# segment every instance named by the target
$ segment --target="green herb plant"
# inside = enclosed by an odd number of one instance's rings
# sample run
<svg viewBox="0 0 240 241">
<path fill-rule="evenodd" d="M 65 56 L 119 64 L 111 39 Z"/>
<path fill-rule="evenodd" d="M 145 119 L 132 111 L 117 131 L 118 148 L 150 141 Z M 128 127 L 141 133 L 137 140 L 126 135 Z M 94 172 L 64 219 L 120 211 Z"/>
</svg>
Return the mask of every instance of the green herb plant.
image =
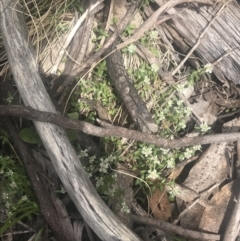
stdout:
<svg viewBox="0 0 240 241">
<path fill-rule="evenodd" d="M 177 163 L 190 158 L 195 155 L 196 151 L 200 150 L 202 146 L 196 146 L 185 148 L 181 148 L 170 150 L 157 147 L 153 145 L 116 138 L 101 138 L 101 147 L 106 151 L 107 156 L 98 160 L 94 157 L 90 157 L 90 164 L 86 169 L 90 176 L 94 176 L 97 190 L 106 197 L 111 190 L 110 196 L 113 195 L 113 189 L 110 185 L 114 185 L 114 173 L 112 169 L 118 160 L 125 163 L 130 169 L 136 173 L 136 177 L 135 185 L 138 186 L 147 193 L 149 185 L 153 189 L 162 187 L 167 184 L 172 187 L 170 194 L 171 199 L 175 196 L 177 192 L 174 188 L 174 181 L 167 180 L 162 174 L 165 169 L 174 168 Z M 188 76 L 186 84 L 182 85 L 181 83 L 167 88 L 163 81 L 158 77 L 158 66 L 150 64 L 140 59 L 138 66 L 131 65 L 133 67 L 126 66 L 129 75 L 136 89 L 151 111 L 153 118 L 159 126 L 159 130 L 157 135 L 168 139 L 172 139 L 178 137 L 180 132 L 186 129 L 189 118 L 192 110 L 184 105 L 183 101 L 173 94 L 177 91 L 181 91 L 189 85 L 192 85 L 198 81 L 203 73 L 211 72 L 212 66 L 207 65 L 194 71 Z M 80 97 L 78 111 L 84 116 L 91 115 L 91 121 L 94 122 L 97 117 L 97 111 L 93 111 L 87 104 L 81 101 L 81 99 L 88 99 L 100 101 L 107 110 L 112 122 L 121 118 L 121 101 L 114 92 L 114 89 L 107 73 L 105 61 L 104 61 L 94 68 L 91 78 L 84 80 L 79 83 L 79 93 Z M 158 36 L 156 31 L 147 32 L 140 42 L 147 47 L 154 46 L 153 41 L 157 41 Z M 136 55 L 136 46 L 132 43 L 121 51 L 130 58 Z M 204 133 L 210 129 L 204 122 L 200 127 L 201 132 Z M 158 48 L 150 48 L 153 53 L 160 52 Z M 131 30 L 131 25 L 126 33 Z"/>
<path fill-rule="evenodd" d="M 1 207 L 4 207 L 5 217 L 1 226 L 0 231 L 0 235 L 13 226 L 19 221 L 25 219 L 31 220 L 33 216 L 39 214 L 39 208 L 34 197 L 31 187 L 30 183 L 28 180 L 22 164 L 17 157 L 15 153 L 14 149 L 9 140 L 7 133 L 0 129 L 0 141 L 2 146 L 2 150 L 0 154 L 0 185 L 1 193 L 0 202 Z M 6 156 L 6 152 L 11 152 L 11 155 Z"/>
</svg>

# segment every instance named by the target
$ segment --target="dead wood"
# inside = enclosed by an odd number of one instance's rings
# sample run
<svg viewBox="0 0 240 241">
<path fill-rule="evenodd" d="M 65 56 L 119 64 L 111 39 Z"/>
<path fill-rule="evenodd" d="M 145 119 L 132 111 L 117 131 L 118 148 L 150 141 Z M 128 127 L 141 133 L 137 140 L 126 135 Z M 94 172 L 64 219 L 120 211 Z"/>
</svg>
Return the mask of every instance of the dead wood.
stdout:
<svg viewBox="0 0 240 241">
<path fill-rule="evenodd" d="M 40 208 L 41 213 L 47 223 L 51 228 L 53 232 L 55 237 L 60 241 L 74 240 L 74 235 L 70 220 L 66 212 L 65 208 L 59 208 L 56 202 L 57 198 L 51 189 L 51 187 L 56 187 L 54 181 L 46 174 L 35 157 L 33 150 L 31 150 L 30 146 L 25 143 L 20 139 L 18 134 L 20 130 L 11 118 L 6 117 L 2 117 L 0 120 L 0 127 L 7 131 L 14 145 L 14 147 L 24 166 L 27 174 L 31 182 L 32 187 Z M 1 80 L 0 85 L 0 97 L 1 95 L 0 103 L 5 103 L 9 93 L 14 93 L 14 90 L 10 84 L 6 81 Z M 49 186 L 49 180 L 52 183 Z M 58 199 L 58 203 L 61 201 Z"/>
<path fill-rule="evenodd" d="M 239 188 L 240 180 L 239 178 L 235 180 L 234 180 L 232 184 L 231 191 L 231 196 L 229 200 L 228 199 L 227 209 L 224 215 L 224 218 L 219 231 L 223 233 L 223 237 L 222 240 L 225 241 L 234 241 L 239 239 L 240 235 L 240 229 L 239 225 L 240 219 L 240 193 Z"/>
<path fill-rule="evenodd" d="M 68 193 L 83 217 L 89 225 L 101 239 L 108 241 L 119 240 L 141 240 L 123 224 L 116 218 L 116 217 L 102 200 L 91 183 L 80 162 L 73 148 L 67 138 L 63 129 L 52 124 L 35 121 L 34 123 L 57 173 Z M 36 109 L 44 111 L 56 112 L 54 107 L 48 95 L 38 72 L 38 66 L 36 62 L 36 56 L 31 45 L 28 41 L 26 26 L 20 7 L 17 1 L 2 0 L 0 3 L 0 9 L 1 13 L 0 18 L 1 29 L 4 45 L 15 82 L 25 105 L 30 106 Z"/>
<path fill-rule="evenodd" d="M 149 133 L 153 132 L 157 132 L 158 128 L 146 106 L 146 105 L 139 96 L 128 75 L 125 69 L 121 53 L 118 49 L 111 54 L 106 59 L 108 71 L 113 82 L 115 86 L 116 91 L 120 96 L 134 122 L 138 125 L 143 132 Z M 114 50 L 114 44 L 112 50 Z M 111 52 L 111 48 L 110 51 Z"/>
<path fill-rule="evenodd" d="M 169 21 L 169 25 L 182 37 L 182 41 L 189 46 L 193 46 L 199 42 L 195 52 L 201 59 L 205 63 L 210 63 L 214 64 L 213 73 L 225 84 L 229 80 L 239 85 L 240 65 L 239 67 L 240 59 L 240 53 L 239 44 L 240 32 L 238 26 L 240 26 L 240 15 L 239 17 L 240 6 L 237 1 L 231 1 L 219 15 L 215 21 L 213 22 L 211 26 L 207 27 L 209 23 L 213 20 L 218 11 L 225 2 L 220 1 L 218 5 L 197 7 L 195 8 L 190 8 L 186 9 L 182 12 L 182 8 L 176 8 L 168 11 L 169 14 L 178 14 L 178 17 Z M 188 53 L 192 47 L 189 47 L 188 50 L 182 48 L 183 45 L 173 38 L 173 42 L 181 49 L 184 54 Z M 201 34 L 206 28 L 206 32 L 202 37 Z"/>
<path fill-rule="evenodd" d="M 184 229 L 180 227 L 167 222 L 162 221 L 158 219 L 150 218 L 141 216 L 133 215 L 132 214 L 132 218 L 133 222 L 146 225 L 164 230 L 165 231 L 181 235 L 182 236 L 199 240 L 220 240 L 220 235 L 193 231 L 192 230 Z"/>
<path fill-rule="evenodd" d="M 115 42 L 118 37 L 124 30 L 128 24 L 130 19 L 130 16 L 134 16 L 133 15 L 139 5 L 141 1 L 139 0 L 133 2 L 132 3 L 127 12 L 125 16 L 118 26 L 118 27 L 114 33 L 110 36 L 104 45 L 100 50 L 89 57 L 82 65 L 77 67 L 73 69 L 71 75 L 67 76 L 65 79 L 65 83 L 71 82 L 75 77 L 87 69 L 91 67 L 95 64 L 94 63 L 100 59 L 100 58 L 111 45 Z M 62 86 L 58 88 L 57 93 L 58 94 L 62 93 L 63 89 L 66 86 Z"/>
<path fill-rule="evenodd" d="M 87 11 L 87 15 L 86 20 L 83 25 L 78 29 L 71 42 L 69 47 L 68 60 L 69 61 L 66 61 L 65 67 L 60 77 L 56 79 L 53 83 L 53 88 L 57 93 L 61 93 L 61 90 L 58 90 L 59 88 L 63 90 L 68 86 L 71 85 L 71 81 L 73 81 L 73 79 L 70 81 L 66 79 L 66 75 L 67 76 L 71 75 L 71 71 L 77 66 L 81 65 L 86 56 L 86 53 L 93 26 L 95 15 L 90 13 L 90 7 L 87 9 L 83 9 Z M 93 13 L 97 12 L 95 9 Z"/>
<path fill-rule="evenodd" d="M 168 149 L 198 145 L 211 144 L 216 143 L 236 141 L 240 140 L 240 132 L 231 133 L 217 134 L 203 136 L 193 137 L 186 137 L 186 138 L 170 140 L 146 133 L 138 132 L 140 131 L 130 130 L 122 127 L 114 126 L 103 121 L 99 120 L 98 121 L 102 127 L 99 127 L 89 123 L 81 121 L 74 120 L 64 116 L 57 114 L 45 111 L 40 111 L 30 108 L 32 107 L 8 106 L 4 106 L 0 105 L 0 116 L 16 116 L 38 121 L 52 123 L 65 128 L 73 129 L 82 131 L 86 134 L 101 137 L 111 137 L 109 136 L 120 137 L 130 139 L 156 145 L 157 146 Z"/>
<path fill-rule="evenodd" d="M 174 7 L 179 4 L 188 3 L 190 3 L 194 1 L 190 0 L 179 0 L 161 1 L 163 0 L 159 1 L 161 2 L 160 7 L 137 29 L 131 37 L 122 43 L 118 44 L 117 47 L 118 50 L 123 48 L 132 43 L 137 41 L 142 37 L 143 37 L 145 32 L 147 31 L 156 24 L 159 17 L 161 15 L 167 11 L 168 10 Z M 197 0 L 196 2 L 204 4 L 213 4 L 217 2 L 216 0 Z"/>
<path fill-rule="evenodd" d="M 61 213 L 60 209 L 56 209 L 55 204 L 54 205 L 55 200 L 53 199 L 48 191 L 43 179 L 42 171 L 35 159 L 28 145 L 22 141 L 19 137 L 18 133 L 19 131 L 15 126 L 14 122 L 9 118 L 4 117 L 0 118 L 1 127 L 7 131 L 11 138 L 14 144 L 16 150 L 24 165 L 27 174 L 31 182 L 32 187 L 38 201 L 41 213 L 47 223 L 51 228 L 53 232 L 56 239 L 60 241 L 71 241 L 75 240 L 73 231 L 69 218 L 68 221 L 70 225 L 66 226 L 66 221 L 67 217 Z"/>
</svg>

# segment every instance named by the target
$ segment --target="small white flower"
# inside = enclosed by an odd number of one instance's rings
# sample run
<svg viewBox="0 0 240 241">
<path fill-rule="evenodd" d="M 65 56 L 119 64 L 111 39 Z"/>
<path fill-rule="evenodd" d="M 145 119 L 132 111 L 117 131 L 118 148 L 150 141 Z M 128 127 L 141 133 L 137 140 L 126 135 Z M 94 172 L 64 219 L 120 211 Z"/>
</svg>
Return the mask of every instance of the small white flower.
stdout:
<svg viewBox="0 0 240 241">
<path fill-rule="evenodd" d="M 209 63 L 204 66 L 205 72 L 206 73 L 212 73 L 213 69 L 213 67 L 211 63 Z"/>
<path fill-rule="evenodd" d="M 96 160 L 96 156 L 94 155 L 93 157 L 92 155 L 89 159 L 89 163 L 92 164 L 94 164 L 92 163 Z"/>
<path fill-rule="evenodd" d="M 184 114 L 185 112 L 186 116 L 190 116 L 191 112 L 192 114 L 192 109 L 189 107 L 188 107 L 184 109 Z"/>
<path fill-rule="evenodd" d="M 136 46 L 132 44 L 130 44 L 127 48 L 129 53 L 135 53 L 136 49 Z"/>
<path fill-rule="evenodd" d="M 11 171 L 10 169 L 7 174 L 7 175 L 11 176 L 13 173 L 12 169 Z"/>
<path fill-rule="evenodd" d="M 113 163 L 116 159 L 117 158 L 111 155 L 105 160 L 109 163 Z"/>
<path fill-rule="evenodd" d="M 112 176 L 112 177 L 116 182 L 117 178 L 117 174 L 115 172 Z"/>
<path fill-rule="evenodd" d="M 180 83 L 182 84 L 178 84 L 176 87 L 176 89 L 179 93 L 183 93 L 183 92 L 185 89 L 185 84 L 184 83 Z"/>
<path fill-rule="evenodd" d="M 175 197 L 175 196 L 179 195 L 180 192 L 179 187 L 178 189 L 175 185 L 174 187 L 171 186 L 168 191 L 169 194 Z"/>
<path fill-rule="evenodd" d="M 189 148 L 187 148 L 184 153 L 185 158 L 189 159 L 190 158 L 192 157 L 193 153 L 193 151 Z"/>
<path fill-rule="evenodd" d="M 150 85 L 150 78 L 147 76 L 145 76 L 143 82 L 149 85 Z"/>
<path fill-rule="evenodd" d="M 165 155 L 169 152 L 169 149 L 166 149 L 160 148 L 161 152 Z"/>
<path fill-rule="evenodd" d="M 7 209 L 11 206 L 9 202 L 8 201 L 5 205 Z"/>
<path fill-rule="evenodd" d="M 28 199 L 26 195 L 25 194 L 22 198 L 22 201 L 26 201 Z"/>
<path fill-rule="evenodd" d="M 193 150 L 198 151 L 196 150 L 201 150 L 201 145 L 195 145 L 197 146 L 193 146 Z"/>
<path fill-rule="evenodd" d="M 151 67 L 152 71 L 156 73 L 159 69 L 159 68 L 156 64 L 152 64 Z"/>
<path fill-rule="evenodd" d="M 149 147 L 143 147 L 141 151 L 142 154 L 146 157 L 150 156 L 152 153 L 152 148 L 151 147 L 147 148 Z"/>
<path fill-rule="evenodd" d="M 169 158 L 167 161 L 167 168 L 174 168 L 175 166 L 175 162 L 174 158 Z"/>
<path fill-rule="evenodd" d="M 181 122 L 178 124 L 179 128 L 183 129 L 186 128 L 186 123 L 182 121 L 183 122 Z"/>
<path fill-rule="evenodd" d="M 174 102 L 170 99 L 167 103 L 169 107 L 172 107 L 173 103 Z"/>
<path fill-rule="evenodd" d="M 112 197 L 116 194 L 115 193 L 116 189 L 114 188 L 109 188 L 107 194 Z"/>
<path fill-rule="evenodd" d="M 148 171 L 149 175 L 148 174 L 147 179 L 154 180 L 155 180 L 159 179 L 159 175 L 156 170 L 150 171 L 151 170 Z"/>
<path fill-rule="evenodd" d="M 130 213 L 130 209 L 129 208 L 125 202 L 122 202 L 122 206 L 121 211 L 123 213 Z"/>
<path fill-rule="evenodd" d="M 163 112 L 161 111 L 158 116 L 159 120 L 160 121 L 161 121 L 165 120 L 165 116 Z"/>
<path fill-rule="evenodd" d="M 9 185 L 13 188 L 16 188 L 17 186 L 15 182 L 13 182 Z"/>
<path fill-rule="evenodd" d="M 85 150 L 81 150 L 80 157 L 88 157 L 88 150 L 86 148 Z"/>
<path fill-rule="evenodd" d="M 154 165 L 160 165 L 160 163 L 159 159 L 156 155 L 152 157 L 151 158 L 150 160 L 153 162 Z"/>
<path fill-rule="evenodd" d="M 177 100 L 177 105 L 180 106 L 183 104 L 183 100 Z"/>
<path fill-rule="evenodd" d="M 150 38 L 152 39 L 156 39 L 158 36 L 158 32 L 154 30 L 155 31 L 151 31 L 150 34 Z"/>
<path fill-rule="evenodd" d="M 0 169 L 0 174 L 3 174 L 4 172 L 4 170 L 2 169 Z"/>
<path fill-rule="evenodd" d="M 8 199 L 9 196 L 8 193 L 3 193 L 2 195 L 3 199 Z"/>
<path fill-rule="evenodd" d="M 181 161 L 185 159 L 185 156 L 182 154 L 179 155 L 179 160 Z"/>
<path fill-rule="evenodd" d="M 96 183 L 96 187 L 99 187 L 103 185 L 104 184 L 103 179 L 101 176 L 100 178 L 98 178 Z"/>
<path fill-rule="evenodd" d="M 207 124 L 208 123 L 204 122 L 200 125 L 200 128 L 201 132 L 205 133 L 206 132 L 211 129 Z"/>
</svg>

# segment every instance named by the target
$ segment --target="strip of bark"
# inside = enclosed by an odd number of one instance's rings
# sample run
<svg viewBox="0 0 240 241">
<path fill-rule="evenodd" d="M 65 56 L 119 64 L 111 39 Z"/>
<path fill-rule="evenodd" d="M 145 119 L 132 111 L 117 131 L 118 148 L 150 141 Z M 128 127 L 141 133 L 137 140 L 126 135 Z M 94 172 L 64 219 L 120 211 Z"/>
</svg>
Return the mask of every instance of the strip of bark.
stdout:
<svg viewBox="0 0 240 241">
<path fill-rule="evenodd" d="M 62 218 L 67 218 L 61 216 L 57 211 L 53 203 L 52 202 L 53 200 L 50 195 L 43 180 L 42 181 L 43 176 L 41 174 L 41 169 L 35 159 L 28 145 L 22 141 L 19 137 L 18 132 L 19 132 L 10 118 L 2 117 L 0 120 L 1 124 L 1 128 L 5 129 L 8 133 L 13 141 L 15 148 L 20 158 L 24 165 L 27 174 L 31 182 L 32 187 L 39 204 L 41 213 L 47 223 L 51 228 L 53 232 L 56 239 L 60 241 L 73 241 L 74 237 L 69 229 L 63 226 L 61 222 Z"/>
<path fill-rule="evenodd" d="M 0 105 L 0 116 L 16 116 L 38 121 L 52 123 L 65 128 L 73 129 L 78 130 L 90 135 L 101 137 L 112 137 L 110 136 L 125 138 L 143 142 L 146 143 L 153 144 L 160 147 L 168 149 L 199 145 L 218 143 L 225 142 L 240 141 L 240 133 L 230 133 L 218 134 L 202 136 L 194 137 L 190 137 L 179 139 L 170 140 L 146 133 L 138 132 L 140 131 L 130 130 L 126 128 L 114 126 L 103 121 L 99 120 L 97 121 L 104 127 L 98 127 L 92 124 L 86 122 L 70 119 L 70 118 L 53 113 L 44 111 L 40 111 L 30 108 L 32 107 L 10 106 L 4 106 Z"/>
<path fill-rule="evenodd" d="M 65 90 L 67 86 L 71 85 L 72 81 L 74 81 L 74 77 L 71 81 L 66 80 L 66 76 L 67 76 L 71 75 L 72 69 L 76 68 L 76 66 L 79 66 L 83 61 L 84 60 L 92 30 L 94 21 L 95 15 L 90 15 L 88 12 L 84 25 L 79 28 L 72 40 L 70 45 L 69 54 L 68 54 L 70 57 L 66 63 L 65 66 L 63 73 L 54 81 L 54 91 L 55 89 L 58 94 L 61 94 Z M 60 88 L 59 90 L 57 89 Z"/>
<path fill-rule="evenodd" d="M 139 96 L 128 75 L 125 69 L 121 53 L 121 52 L 117 50 L 108 56 L 106 60 L 107 66 L 108 71 L 117 91 L 121 98 L 134 122 L 138 123 L 137 124 L 143 132 L 149 133 L 153 132 L 157 132 L 158 128 L 157 124 L 154 121 L 143 100 Z M 114 50 L 115 46 L 114 44 L 111 50 Z"/>
<path fill-rule="evenodd" d="M 133 222 L 141 224 L 144 224 L 153 227 L 158 228 L 165 231 L 170 232 L 189 238 L 191 238 L 199 240 L 220 240 L 220 235 L 218 234 L 214 234 L 198 232 L 186 229 L 183 229 L 183 228 L 172 224 L 167 222 L 162 221 L 158 219 L 150 218 L 136 215 L 132 215 L 132 218 Z"/>
<path fill-rule="evenodd" d="M 117 49 L 119 50 L 134 42 L 138 41 L 140 38 L 144 36 L 145 32 L 151 30 L 149 29 L 155 25 L 157 21 L 159 16 L 168 10 L 174 7 L 179 4 L 187 3 L 196 2 L 204 4 L 210 4 L 210 5 L 215 3 L 219 0 L 198 0 L 194 1 L 190 0 L 174 0 L 166 1 L 164 0 L 165 3 L 148 18 L 133 34 L 131 37 L 124 42 L 117 45 Z"/>
<path fill-rule="evenodd" d="M 118 37 L 125 29 L 129 23 L 130 20 L 139 5 L 141 1 L 139 0 L 135 0 L 137 1 L 132 1 L 131 5 L 128 10 L 126 14 L 120 23 L 119 23 L 118 27 L 112 35 L 108 39 L 104 45 L 98 52 L 94 54 L 80 67 L 73 70 L 71 76 L 74 77 L 81 73 L 83 70 L 88 68 L 94 64 L 101 56 L 101 55 L 105 53 L 105 52 L 115 41 Z"/>
</svg>

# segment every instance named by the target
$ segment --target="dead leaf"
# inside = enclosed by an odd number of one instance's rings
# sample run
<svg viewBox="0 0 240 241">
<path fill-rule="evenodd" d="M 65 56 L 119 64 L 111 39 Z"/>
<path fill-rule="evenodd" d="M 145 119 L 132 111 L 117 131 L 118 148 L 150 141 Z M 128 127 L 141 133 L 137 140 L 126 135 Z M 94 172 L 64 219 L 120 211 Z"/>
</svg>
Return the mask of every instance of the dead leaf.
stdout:
<svg viewBox="0 0 240 241">
<path fill-rule="evenodd" d="M 171 216 L 171 211 L 170 202 L 168 198 L 168 195 L 166 190 L 160 191 L 158 188 L 152 195 L 149 199 L 150 208 L 151 208 L 153 216 L 156 218 L 158 218 L 164 221 L 167 221 Z"/>
<path fill-rule="evenodd" d="M 204 211 L 199 227 L 202 231 L 203 230 L 211 232 L 216 232 L 217 234 L 222 223 L 228 204 L 231 194 L 232 182 L 226 185 L 217 193 L 214 196 L 210 201 L 209 203 L 212 206 L 208 206 Z"/>
</svg>

